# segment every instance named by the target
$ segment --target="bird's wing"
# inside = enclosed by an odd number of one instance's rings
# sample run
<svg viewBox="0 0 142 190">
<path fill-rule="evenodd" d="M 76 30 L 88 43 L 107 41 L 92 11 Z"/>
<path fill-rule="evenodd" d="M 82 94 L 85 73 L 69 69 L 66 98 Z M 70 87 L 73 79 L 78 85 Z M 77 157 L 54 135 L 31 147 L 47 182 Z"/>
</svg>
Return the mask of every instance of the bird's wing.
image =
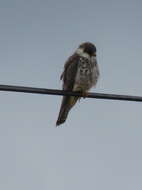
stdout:
<svg viewBox="0 0 142 190">
<path fill-rule="evenodd" d="M 69 58 L 65 64 L 63 74 L 62 72 L 61 78 L 63 81 L 63 88 L 64 90 L 68 90 L 72 91 L 75 81 L 77 71 L 78 67 L 79 57 L 77 54 L 74 54 L 70 57 Z"/>
<path fill-rule="evenodd" d="M 65 64 L 63 74 L 62 72 L 61 78 L 63 81 L 63 89 L 66 90 L 72 91 L 75 83 L 75 80 L 78 67 L 79 57 L 79 56 L 75 54 L 69 58 Z M 64 96 L 62 100 L 61 106 L 58 118 L 56 124 L 57 125 L 59 125 L 65 122 L 66 119 L 70 110 L 75 104 L 78 99 L 78 97 L 68 96 Z"/>
</svg>

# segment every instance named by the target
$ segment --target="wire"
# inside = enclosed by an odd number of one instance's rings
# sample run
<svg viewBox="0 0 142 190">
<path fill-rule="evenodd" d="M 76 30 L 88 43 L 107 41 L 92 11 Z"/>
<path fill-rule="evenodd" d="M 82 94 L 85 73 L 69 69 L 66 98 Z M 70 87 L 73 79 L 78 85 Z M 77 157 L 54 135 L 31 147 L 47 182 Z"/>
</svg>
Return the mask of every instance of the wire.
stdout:
<svg viewBox="0 0 142 190">
<path fill-rule="evenodd" d="M 21 86 L 5 85 L 0 85 L 0 91 L 4 91 L 17 92 L 29 93 L 38 94 L 52 95 L 69 96 L 76 96 L 83 97 L 82 93 L 69 91 L 60 90 L 52 89 L 39 88 L 29 87 Z M 113 94 L 96 93 L 88 93 L 86 97 L 86 98 L 90 98 L 105 99 L 117 100 L 132 101 L 142 101 L 142 97 L 138 96 L 121 95 Z"/>
<path fill-rule="evenodd" d="M 51 89 L 41 88 L 27 87 L 23 86 L 5 85 L 0 85 L 0 91 L 18 92 L 26 93 L 39 94 L 52 95 L 69 96 L 74 96 L 83 97 L 83 94 L 78 92 L 74 92 L 61 90 Z M 122 95 L 113 94 L 97 93 L 88 93 L 86 97 L 87 98 L 105 99 L 112 100 L 130 101 L 133 101 L 142 102 L 142 97 L 138 96 Z"/>
</svg>

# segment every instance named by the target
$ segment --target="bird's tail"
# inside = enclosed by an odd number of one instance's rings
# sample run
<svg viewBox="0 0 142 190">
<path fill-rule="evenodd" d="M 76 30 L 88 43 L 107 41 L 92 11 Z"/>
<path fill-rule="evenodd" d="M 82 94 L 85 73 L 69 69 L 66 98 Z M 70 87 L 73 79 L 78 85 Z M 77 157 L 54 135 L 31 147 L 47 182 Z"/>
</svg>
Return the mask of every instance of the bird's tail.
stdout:
<svg viewBox="0 0 142 190">
<path fill-rule="evenodd" d="M 70 96 L 64 96 L 62 102 L 58 118 L 56 123 L 56 127 L 57 126 L 65 122 L 67 118 L 69 112 L 73 106 L 74 106 L 78 99 L 78 97 Z"/>
</svg>

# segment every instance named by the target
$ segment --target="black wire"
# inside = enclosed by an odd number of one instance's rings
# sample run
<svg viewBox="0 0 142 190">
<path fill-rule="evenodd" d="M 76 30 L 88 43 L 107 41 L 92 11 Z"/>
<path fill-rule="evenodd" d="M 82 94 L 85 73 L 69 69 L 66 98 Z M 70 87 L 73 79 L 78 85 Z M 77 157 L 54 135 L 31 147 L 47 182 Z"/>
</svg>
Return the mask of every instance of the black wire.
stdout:
<svg viewBox="0 0 142 190">
<path fill-rule="evenodd" d="M 29 87 L 21 86 L 5 85 L 0 85 L 0 91 L 18 92 L 27 93 L 39 94 L 52 95 L 69 96 L 76 96 L 83 97 L 83 94 L 76 92 L 67 91 L 61 90 L 51 89 L 39 88 Z M 142 102 L 142 97 L 138 96 L 122 95 L 113 94 L 97 93 L 87 93 L 89 94 L 85 97 L 88 98 L 105 99 L 114 100 L 131 101 L 133 101 Z"/>
</svg>

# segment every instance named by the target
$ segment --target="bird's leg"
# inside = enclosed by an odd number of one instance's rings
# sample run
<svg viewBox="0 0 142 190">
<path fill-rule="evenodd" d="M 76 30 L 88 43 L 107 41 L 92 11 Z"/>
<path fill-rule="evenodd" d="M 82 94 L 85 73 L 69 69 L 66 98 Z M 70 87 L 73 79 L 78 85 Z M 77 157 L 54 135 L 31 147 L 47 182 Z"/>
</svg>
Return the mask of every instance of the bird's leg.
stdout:
<svg viewBox="0 0 142 190">
<path fill-rule="evenodd" d="M 80 102 L 81 98 L 82 97 L 78 97 L 78 101 Z M 76 91 L 80 93 L 82 92 L 80 91 Z"/>
<path fill-rule="evenodd" d="M 89 93 L 85 91 L 82 92 L 82 97 L 85 98 L 87 97 Z"/>
<path fill-rule="evenodd" d="M 76 91 L 80 93 L 81 93 L 81 95 L 83 96 L 78 98 L 79 103 L 81 99 L 83 97 L 84 98 L 86 98 L 88 96 L 88 92 L 86 91 Z"/>
</svg>

